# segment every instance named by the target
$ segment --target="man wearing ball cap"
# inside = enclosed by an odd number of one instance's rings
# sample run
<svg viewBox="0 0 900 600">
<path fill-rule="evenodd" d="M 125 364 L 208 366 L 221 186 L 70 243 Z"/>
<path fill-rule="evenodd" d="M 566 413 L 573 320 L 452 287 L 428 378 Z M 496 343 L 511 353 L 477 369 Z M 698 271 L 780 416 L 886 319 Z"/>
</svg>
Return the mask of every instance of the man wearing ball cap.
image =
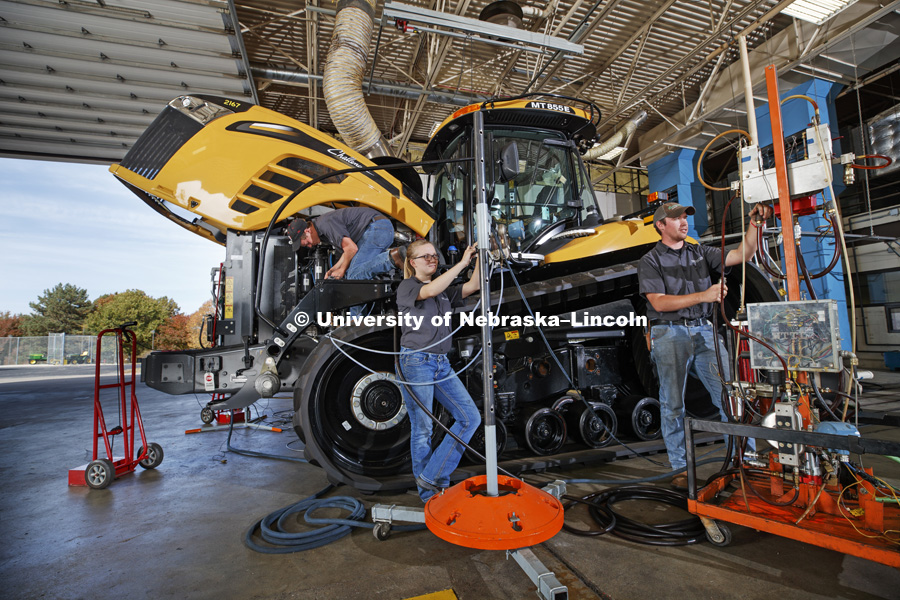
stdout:
<svg viewBox="0 0 900 600">
<path fill-rule="evenodd" d="M 688 217 L 695 212 L 693 207 L 667 201 L 654 212 L 653 223 L 662 238 L 640 261 L 638 269 L 640 292 L 648 301 L 647 312 L 650 328 L 651 358 L 656 366 L 660 387 L 661 429 L 672 469 L 681 470 L 686 466 L 684 442 L 684 395 L 688 374 L 692 373 L 702 382 L 719 411 L 723 421 L 727 419 L 722 407 L 722 380 L 729 380 L 727 359 L 723 361 L 724 373 L 719 373 L 715 344 L 719 344 L 720 356 L 727 357 L 726 352 L 710 321 L 713 311 L 728 292 L 725 280 L 712 284 L 712 274 L 718 274 L 722 267 L 722 254 L 719 248 L 687 242 Z M 771 207 L 758 204 L 750 211 L 751 223 L 738 248 L 728 251 L 724 261 L 725 268 L 748 261 L 757 250 L 757 227 L 771 215 Z M 673 487 L 686 488 L 687 476 L 679 473 L 672 480 Z"/>
</svg>

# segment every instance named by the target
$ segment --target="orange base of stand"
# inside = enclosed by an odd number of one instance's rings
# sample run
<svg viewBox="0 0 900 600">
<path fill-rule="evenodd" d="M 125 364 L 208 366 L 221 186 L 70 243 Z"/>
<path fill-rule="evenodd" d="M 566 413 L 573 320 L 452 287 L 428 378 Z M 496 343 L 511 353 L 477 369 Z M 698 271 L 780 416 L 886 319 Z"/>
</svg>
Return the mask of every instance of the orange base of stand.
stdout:
<svg viewBox="0 0 900 600">
<path fill-rule="evenodd" d="M 520 480 L 504 476 L 498 476 L 499 495 L 495 497 L 487 496 L 487 476 L 482 475 L 470 478 L 432 497 L 425 505 L 425 523 L 429 530 L 438 537 L 451 543 L 465 547 L 488 550 L 509 550 L 529 547 L 548 540 L 562 529 L 564 518 L 564 511 L 561 502 L 552 495 L 526 484 Z"/>
</svg>

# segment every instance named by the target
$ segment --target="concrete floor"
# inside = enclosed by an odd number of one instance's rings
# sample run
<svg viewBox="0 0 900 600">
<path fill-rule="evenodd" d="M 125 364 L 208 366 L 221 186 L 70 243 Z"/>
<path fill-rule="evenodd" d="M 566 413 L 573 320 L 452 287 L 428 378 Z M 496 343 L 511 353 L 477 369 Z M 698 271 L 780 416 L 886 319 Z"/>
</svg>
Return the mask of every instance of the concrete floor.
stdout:
<svg viewBox="0 0 900 600">
<path fill-rule="evenodd" d="M 320 490 L 327 483 L 321 471 L 310 465 L 242 456 L 226 451 L 226 430 L 185 436 L 184 430 L 199 426 L 200 398 L 164 396 L 139 384 L 138 393 L 149 440 L 162 444 L 166 457 L 159 469 L 123 476 L 104 491 L 67 486 L 67 471 L 89 461 L 92 418 L 93 367 L 0 367 L 0 524 L 5 542 L 0 550 L 0 598 L 289 598 L 324 600 L 400 600 L 449 589 L 461 600 L 536 598 L 535 589 L 522 570 L 499 551 L 481 551 L 452 546 L 426 531 L 394 534 L 382 543 L 364 528 L 330 545 L 294 555 L 263 555 L 247 549 L 242 542 L 245 530 L 257 519 Z M 644 546 L 609 536 L 586 538 L 563 532 L 533 550 L 568 588 L 571 600 L 613 598 L 617 600 L 678 597 L 727 599 L 900 598 L 900 570 L 733 525 L 734 542 L 724 549 L 705 543 L 679 547 Z M 538 484 L 557 478 L 636 478 L 666 471 L 642 458 L 630 458 L 589 468 L 528 475 L 526 480 Z M 298 457 L 296 434 L 244 429 L 235 433 L 232 446 Z M 884 388 L 866 395 L 883 407 L 897 401 L 900 375 L 880 372 L 877 380 Z M 329 494 L 359 497 L 368 508 L 374 503 L 420 505 L 413 494 L 365 496 L 341 487 Z M 655 504 L 628 506 L 646 519 L 669 520 L 685 516 Z M 880 457 L 865 457 L 879 476 L 900 484 L 900 466 Z M 290 411 L 290 398 L 267 401 L 259 409 L 271 422 Z M 864 427 L 865 436 L 900 440 L 899 429 L 881 425 Z M 568 492 L 582 495 L 602 488 L 596 485 L 571 485 Z M 109 421 L 118 422 L 113 408 L 106 408 Z M 571 523 L 584 523 L 584 517 L 574 514 Z M 650 458 L 665 463 L 664 454 Z M 717 468 L 709 464 L 701 474 Z"/>
</svg>

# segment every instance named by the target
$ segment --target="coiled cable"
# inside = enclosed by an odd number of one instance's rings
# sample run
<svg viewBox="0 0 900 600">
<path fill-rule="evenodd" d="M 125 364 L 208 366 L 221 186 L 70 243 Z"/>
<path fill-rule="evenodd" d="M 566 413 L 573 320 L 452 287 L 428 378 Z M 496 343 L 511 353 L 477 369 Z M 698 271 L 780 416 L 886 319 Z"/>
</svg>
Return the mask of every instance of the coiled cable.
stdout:
<svg viewBox="0 0 900 600">
<path fill-rule="evenodd" d="M 662 546 L 679 546 L 697 543 L 706 540 L 705 529 L 699 517 L 692 514 L 689 518 L 662 524 L 648 524 L 626 516 L 614 510 L 613 506 L 617 503 L 629 500 L 641 500 L 659 502 L 679 508 L 687 512 L 687 495 L 675 491 L 653 486 L 628 485 L 590 494 L 581 498 L 567 495 L 562 497 L 568 502 L 564 505 L 564 511 L 578 504 L 587 504 L 589 513 L 600 529 L 587 531 L 564 524 L 563 529 L 576 535 L 589 536 L 596 536 L 608 533 L 627 540 L 644 544 Z"/>
</svg>

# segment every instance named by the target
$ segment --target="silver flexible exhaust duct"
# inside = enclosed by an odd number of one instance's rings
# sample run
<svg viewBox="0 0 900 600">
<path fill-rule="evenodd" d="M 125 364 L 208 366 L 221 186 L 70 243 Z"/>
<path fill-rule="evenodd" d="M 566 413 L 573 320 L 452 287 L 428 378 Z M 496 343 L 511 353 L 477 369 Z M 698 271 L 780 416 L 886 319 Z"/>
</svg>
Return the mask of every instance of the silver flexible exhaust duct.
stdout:
<svg viewBox="0 0 900 600">
<path fill-rule="evenodd" d="M 609 138 L 600 144 L 589 149 L 584 156 L 584 160 L 596 159 L 608 153 L 618 147 L 647 119 L 647 111 L 641 110 L 633 115 L 628 121 Z"/>
<path fill-rule="evenodd" d="M 393 152 L 376 125 L 365 103 L 362 91 L 362 83 L 373 27 L 375 0 L 339 0 L 331 44 L 324 70 L 323 90 L 325 99 L 332 121 L 346 144 L 369 158 L 384 156 L 393 156 Z"/>
</svg>

